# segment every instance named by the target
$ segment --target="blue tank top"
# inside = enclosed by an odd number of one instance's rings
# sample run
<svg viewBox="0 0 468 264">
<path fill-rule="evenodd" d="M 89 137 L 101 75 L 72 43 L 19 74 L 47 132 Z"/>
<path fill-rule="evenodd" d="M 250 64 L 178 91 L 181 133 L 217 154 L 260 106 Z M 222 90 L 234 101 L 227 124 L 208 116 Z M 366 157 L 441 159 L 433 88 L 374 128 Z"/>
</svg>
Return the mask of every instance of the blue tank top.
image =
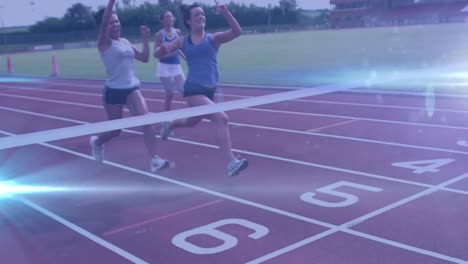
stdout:
<svg viewBox="0 0 468 264">
<path fill-rule="evenodd" d="M 168 57 L 160 59 L 158 60 L 162 63 L 169 64 L 180 64 L 180 58 L 178 52 L 177 52 L 175 56 Z M 170 39 L 164 30 L 163 28 L 160 32 L 162 34 L 163 38 L 162 42 L 170 42 L 168 43 L 175 41 L 179 37 L 175 29 L 172 29 L 172 33 L 173 37 L 171 38 Z"/>
<path fill-rule="evenodd" d="M 187 81 L 200 85 L 209 87 L 213 87 L 217 85 L 219 77 L 217 65 L 217 54 L 218 50 L 211 39 L 207 33 L 204 39 L 200 44 L 195 45 L 192 43 L 190 35 L 184 38 L 184 41 L 182 49 L 185 55 L 188 66 L 188 70 Z"/>
</svg>

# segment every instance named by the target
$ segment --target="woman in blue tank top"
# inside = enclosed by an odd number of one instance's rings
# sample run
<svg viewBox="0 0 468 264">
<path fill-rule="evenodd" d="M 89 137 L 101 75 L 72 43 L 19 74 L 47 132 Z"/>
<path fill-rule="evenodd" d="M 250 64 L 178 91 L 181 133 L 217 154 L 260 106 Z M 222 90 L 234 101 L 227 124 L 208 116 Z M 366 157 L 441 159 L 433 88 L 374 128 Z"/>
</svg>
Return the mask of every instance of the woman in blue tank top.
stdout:
<svg viewBox="0 0 468 264">
<path fill-rule="evenodd" d="M 143 51 L 138 50 L 126 39 L 121 37 L 121 26 L 118 16 L 112 10 L 116 0 L 109 0 L 103 14 L 98 40 L 98 49 L 107 72 L 108 77 L 104 91 L 103 102 L 106 113 L 109 120 L 119 119 L 123 117 L 123 107 L 127 106 L 131 113 L 136 116 L 148 114 L 147 105 L 139 89 L 140 82 L 136 76 L 133 61 L 136 59 L 143 62 L 148 62 L 149 58 L 149 29 L 145 26 L 141 26 L 141 33 L 143 40 Z M 156 153 L 156 141 L 154 132 L 151 125 L 143 126 L 144 140 L 150 159 L 150 168 L 153 173 L 169 166 L 169 162 L 159 157 Z M 104 144 L 121 134 L 121 130 L 116 130 L 103 133 L 97 136 L 90 137 L 91 152 L 95 160 L 102 162 L 104 158 Z"/>
<path fill-rule="evenodd" d="M 158 61 L 156 75 L 159 77 L 165 91 L 165 97 L 164 110 L 168 112 L 171 108 L 171 104 L 173 97 L 174 90 L 178 91 L 182 93 L 185 78 L 180 61 L 180 57 L 185 57 L 179 50 L 166 55 Z M 163 28 L 155 34 L 155 50 L 163 43 L 177 41 L 180 34 L 180 30 L 173 27 L 175 19 L 171 11 L 166 11 L 161 14 L 159 18 Z"/>
<path fill-rule="evenodd" d="M 240 36 L 241 29 L 239 24 L 229 11 L 225 5 L 219 5 L 216 1 L 216 8 L 218 13 L 224 16 L 230 27 L 227 31 L 208 34 L 205 31 L 205 26 L 206 20 L 203 9 L 198 4 L 186 5 L 181 6 L 185 26 L 190 30 L 190 34 L 171 43 L 163 43 L 154 53 L 155 57 L 161 58 L 168 54 L 177 50 L 181 49 L 185 55 L 189 70 L 187 78 L 184 85 L 184 96 L 189 106 L 192 107 L 214 104 L 214 97 L 218 81 L 217 52 L 221 45 L 234 39 Z M 232 154 L 230 135 L 227 116 L 223 111 L 209 115 L 193 117 L 184 119 L 176 120 L 161 129 L 161 137 L 166 140 L 173 129 L 183 127 L 194 127 L 204 118 L 211 120 L 216 126 L 216 132 L 221 150 L 225 153 L 226 157 L 229 161 L 227 167 L 228 171 L 228 175 L 233 176 L 238 174 L 248 166 L 247 160 L 243 159 L 238 159 Z"/>
</svg>

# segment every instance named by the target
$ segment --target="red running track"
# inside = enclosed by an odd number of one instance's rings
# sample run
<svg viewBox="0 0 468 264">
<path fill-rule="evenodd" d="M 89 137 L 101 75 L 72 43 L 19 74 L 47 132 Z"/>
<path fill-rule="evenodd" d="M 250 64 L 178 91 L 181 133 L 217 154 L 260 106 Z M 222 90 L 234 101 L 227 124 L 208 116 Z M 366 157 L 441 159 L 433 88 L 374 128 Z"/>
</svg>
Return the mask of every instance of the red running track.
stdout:
<svg viewBox="0 0 468 264">
<path fill-rule="evenodd" d="M 96 164 L 89 155 L 88 138 L 82 137 L 0 151 L 3 177 L 25 184 L 73 187 L 77 191 L 24 195 L 1 200 L 0 256 L 5 263 L 319 263 L 468 263 L 468 171 L 466 167 L 468 148 L 462 144 L 467 139 L 468 108 L 462 97 L 442 91 L 436 96 L 434 116 L 427 116 L 424 96 L 382 92 L 363 93 L 346 91 L 229 112 L 233 145 L 237 154 L 249 159 L 251 166 L 237 178 L 226 177 L 226 164 L 215 146 L 212 125 L 206 122 L 193 129 L 178 129 L 173 139 L 159 144 L 160 154 L 176 163 L 175 167 L 156 174 L 150 174 L 139 128 L 131 129 L 106 147 L 106 164 Z M 82 80 L 52 80 L 42 83 L 0 83 L 0 130 L 4 133 L 21 134 L 106 120 L 101 102 L 102 81 Z M 224 100 L 231 100 L 282 92 L 274 89 L 224 88 Z M 161 111 L 163 94 L 157 84 L 144 84 L 143 91 L 152 112 Z M 418 165 L 422 170 L 407 168 L 415 161 L 432 161 Z M 179 96 L 173 108 L 186 107 Z"/>
</svg>

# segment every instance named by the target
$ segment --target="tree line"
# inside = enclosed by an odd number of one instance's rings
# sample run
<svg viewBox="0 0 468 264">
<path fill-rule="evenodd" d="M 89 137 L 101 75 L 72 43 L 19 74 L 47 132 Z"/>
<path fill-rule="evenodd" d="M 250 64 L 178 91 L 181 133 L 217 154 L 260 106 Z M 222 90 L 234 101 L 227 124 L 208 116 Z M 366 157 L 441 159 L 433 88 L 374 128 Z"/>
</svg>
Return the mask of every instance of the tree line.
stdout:
<svg viewBox="0 0 468 264">
<path fill-rule="evenodd" d="M 295 0 L 280 0 L 276 6 L 261 7 L 254 4 L 247 5 L 231 2 L 226 5 L 242 26 L 284 25 L 298 24 L 300 13 Z M 50 17 L 38 22 L 29 28 L 31 33 L 55 33 L 75 31 L 93 31 L 98 29 L 104 9 L 104 6 L 95 11 L 92 8 L 81 3 L 77 3 L 68 8 L 64 16 L 60 18 Z M 180 18 L 178 9 L 183 0 L 158 0 L 158 3 L 145 2 L 140 5 L 136 5 L 135 0 L 121 0 L 116 6 L 116 10 L 119 16 L 120 21 L 123 27 L 134 28 L 143 24 L 152 27 L 160 27 L 159 15 L 166 10 L 170 10 L 178 18 Z M 204 9 L 207 22 L 206 29 L 220 28 L 228 26 L 222 16 L 216 14 L 214 5 L 200 4 Z M 181 18 L 176 23 L 179 28 L 183 28 Z"/>
</svg>

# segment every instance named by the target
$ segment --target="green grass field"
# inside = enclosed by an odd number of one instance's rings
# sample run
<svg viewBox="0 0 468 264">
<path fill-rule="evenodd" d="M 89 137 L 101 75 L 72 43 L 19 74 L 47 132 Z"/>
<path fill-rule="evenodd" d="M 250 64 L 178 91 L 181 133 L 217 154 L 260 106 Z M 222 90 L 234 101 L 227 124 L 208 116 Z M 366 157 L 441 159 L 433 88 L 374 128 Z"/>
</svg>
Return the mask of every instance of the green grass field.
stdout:
<svg viewBox="0 0 468 264">
<path fill-rule="evenodd" d="M 373 71 L 397 70 L 402 71 L 459 63 L 463 63 L 468 56 L 468 24 L 447 24 L 445 25 L 415 26 L 409 27 L 341 30 L 329 31 L 304 31 L 300 32 L 252 35 L 244 35 L 221 48 L 219 55 L 219 68 L 222 83 L 279 85 L 293 86 L 342 81 L 348 78 L 359 78 Z M 11 55 L 15 74 L 48 76 L 51 72 L 51 54 L 56 54 L 61 76 L 66 77 L 95 78 L 105 78 L 104 68 L 99 58 L 97 49 L 77 49 L 75 50 L 62 50 L 51 52 L 43 52 L 16 54 Z M 137 75 L 144 80 L 156 80 L 155 73 L 156 61 L 153 57 L 147 64 L 137 62 Z M 2 56 L 0 72 L 5 73 L 5 60 Z"/>
</svg>

